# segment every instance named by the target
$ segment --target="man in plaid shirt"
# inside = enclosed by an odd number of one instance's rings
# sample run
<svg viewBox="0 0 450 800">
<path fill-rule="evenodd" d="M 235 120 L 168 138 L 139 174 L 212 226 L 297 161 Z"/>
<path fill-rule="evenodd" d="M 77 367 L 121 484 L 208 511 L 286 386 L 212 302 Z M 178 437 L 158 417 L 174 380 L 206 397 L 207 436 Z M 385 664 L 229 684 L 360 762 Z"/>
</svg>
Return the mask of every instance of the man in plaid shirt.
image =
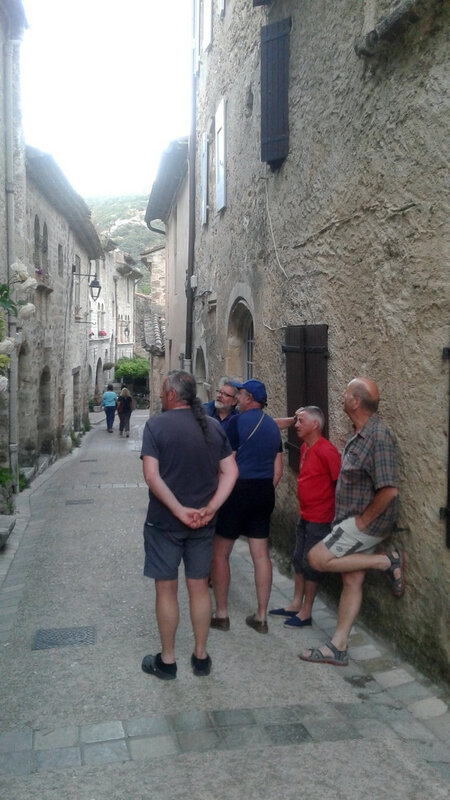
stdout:
<svg viewBox="0 0 450 800">
<path fill-rule="evenodd" d="M 361 606 L 363 585 L 366 569 L 384 571 L 394 597 L 402 597 L 405 588 L 404 573 L 404 554 L 398 547 L 374 554 L 376 547 L 389 536 L 397 516 L 398 496 L 394 445 L 388 429 L 376 414 L 379 402 L 378 386 L 367 378 L 355 378 L 349 383 L 343 396 L 344 409 L 353 424 L 354 430 L 343 451 L 341 469 L 336 488 L 335 517 L 332 532 L 310 550 L 308 557 L 311 566 L 318 571 L 342 573 L 343 588 L 339 604 L 337 627 L 331 641 L 319 648 L 311 648 L 302 653 L 300 658 L 305 661 L 346 666 L 348 662 L 347 646 L 351 628 Z"/>
</svg>

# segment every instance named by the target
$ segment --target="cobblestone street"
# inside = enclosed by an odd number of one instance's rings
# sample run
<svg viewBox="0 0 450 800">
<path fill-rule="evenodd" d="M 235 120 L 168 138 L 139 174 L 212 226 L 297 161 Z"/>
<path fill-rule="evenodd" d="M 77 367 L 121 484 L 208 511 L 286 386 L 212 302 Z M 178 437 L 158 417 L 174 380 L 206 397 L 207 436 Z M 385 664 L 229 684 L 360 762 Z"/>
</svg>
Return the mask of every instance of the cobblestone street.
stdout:
<svg viewBox="0 0 450 800">
<path fill-rule="evenodd" d="M 199 680 L 191 671 L 192 638 L 185 585 L 180 581 L 181 614 L 177 642 L 178 678 L 166 683 L 145 675 L 139 667 L 144 654 L 157 652 L 159 642 L 154 613 L 154 584 L 143 576 L 142 526 L 148 500 L 139 454 L 145 410 L 132 413 L 130 439 L 107 435 L 102 414 L 75 453 L 55 463 L 17 498 L 17 524 L 0 556 L 0 631 L 1 665 L 0 800 L 137 800 L 162 796 L 168 800 L 195 796 L 198 800 L 298 798 L 414 800 L 449 798 L 450 734 L 449 694 L 406 663 L 384 642 L 357 624 L 350 644 L 350 664 L 347 668 L 301 663 L 297 655 L 307 646 L 322 643 L 335 627 L 335 611 L 319 598 L 314 607 L 312 628 L 286 630 L 281 619 L 269 619 L 269 635 L 261 636 L 245 627 L 245 616 L 254 610 L 253 574 L 246 541 L 238 541 L 232 557 L 230 632 L 210 631 L 209 650 L 213 663 L 212 676 Z M 292 581 L 275 570 L 271 605 L 283 605 L 292 593 Z"/>
</svg>

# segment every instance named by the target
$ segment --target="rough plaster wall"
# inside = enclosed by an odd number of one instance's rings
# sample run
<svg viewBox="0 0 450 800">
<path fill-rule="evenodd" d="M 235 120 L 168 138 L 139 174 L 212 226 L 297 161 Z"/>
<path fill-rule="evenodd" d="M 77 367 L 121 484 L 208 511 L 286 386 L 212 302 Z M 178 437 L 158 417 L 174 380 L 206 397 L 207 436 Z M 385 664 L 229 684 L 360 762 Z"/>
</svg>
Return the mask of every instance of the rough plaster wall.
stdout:
<svg viewBox="0 0 450 800">
<path fill-rule="evenodd" d="M 199 81 L 198 134 L 200 139 L 222 95 L 228 100 L 227 173 L 228 208 L 218 215 L 211 211 L 207 228 L 196 230 L 196 267 L 199 279 L 195 309 L 196 342 L 204 344 L 209 381 L 221 374 L 226 344 L 228 298 L 239 280 L 250 285 L 255 308 L 256 374 L 267 382 L 271 414 L 284 413 L 284 373 L 281 349 L 286 324 L 321 323 L 329 324 L 329 372 L 330 438 L 341 445 L 349 429 L 339 398 L 347 381 L 356 374 L 367 373 L 379 382 L 382 397 L 381 412 L 398 440 L 402 504 L 399 526 L 410 530 L 398 536 L 408 550 L 409 588 L 405 599 L 394 607 L 380 575 L 367 580 L 365 610 L 376 626 L 391 626 L 391 635 L 404 646 L 411 645 L 419 659 L 423 648 L 432 649 L 436 662 L 444 672 L 450 656 L 445 630 L 450 592 L 449 551 L 444 548 L 444 526 L 438 515 L 446 500 L 448 394 L 448 365 L 442 361 L 442 348 L 448 344 L 448 190 L 445 165 L 448 161 L 448 74 L 446 70 L 450 13 L 448 5 L 436 20 L 421 22 L 388 48 L 386 54 L 367 63 L 354 55 L 353 42 L 389 5 L 347 0 L 338 11 L 330 2 L 278 2 L 263 12 L 236 0 L 223 28 L 216 19 L 213 47 L 203 66 Z M 290 15 L 292 19 L 290 70 L 290 153 L 282 169 L 273 174 L 259 160 L 259 25 Z M 295 476 L 287 475 L 278 491 L 276 534 L 286 537 L 295 514 Z M 214 315 L 208 310 L 207 295 L 218 299 Z M 214 152 L 211 154 L 210 187 L 214 176 Z"/>
</svg>

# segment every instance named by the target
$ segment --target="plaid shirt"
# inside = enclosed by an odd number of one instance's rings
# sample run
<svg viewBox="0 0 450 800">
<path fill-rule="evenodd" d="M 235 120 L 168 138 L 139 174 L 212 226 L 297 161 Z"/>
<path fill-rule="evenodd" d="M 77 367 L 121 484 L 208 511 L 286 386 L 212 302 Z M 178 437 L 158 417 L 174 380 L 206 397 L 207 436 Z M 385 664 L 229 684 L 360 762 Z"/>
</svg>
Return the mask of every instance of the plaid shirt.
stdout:
<svg viewBox="0 0 450 800">
<path fill-rule="evenodd" d="M 334 525 L 345 519 L 362 513 L 372 500 L 377 490 L 387 486 L 397 487 L 394 444 L 390 432 L 378 416 L 372 415 L 359 432 L 350 437 L 343 450 L 341 469 L 336 488 L 335 516 Z M 365 530 L 367 534 L 380 537 L 388 536 L 396 519 L 398 510 L 398 497 L 395 497 L 388 506 Z"/>
</svg>

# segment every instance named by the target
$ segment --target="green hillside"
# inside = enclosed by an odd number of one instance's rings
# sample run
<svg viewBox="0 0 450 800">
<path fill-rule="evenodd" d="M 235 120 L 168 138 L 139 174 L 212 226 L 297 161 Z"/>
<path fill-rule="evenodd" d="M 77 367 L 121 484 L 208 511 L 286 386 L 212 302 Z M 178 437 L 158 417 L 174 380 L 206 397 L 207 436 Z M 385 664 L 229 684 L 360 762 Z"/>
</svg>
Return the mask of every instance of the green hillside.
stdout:
<svg viewBox="0 0 450 800">
<path fill-rule="evenodd" d="M 92 221 L 98 232 L 101 239 L 108 238 L 112 239 L 122 251 L 129 254 L 138 262 L 142 253 L 152 247 L 164 243 L 164 236 L 153 233 L 147 227 L 144 220 L 148 199 L 147 195 L 132 195 L 128 196 L 84 198 L 92 213 Z M 144 278 L 138 286 L 138 290 L 142 292 L 148 291 L 148 281 Z"/>
</svg>

